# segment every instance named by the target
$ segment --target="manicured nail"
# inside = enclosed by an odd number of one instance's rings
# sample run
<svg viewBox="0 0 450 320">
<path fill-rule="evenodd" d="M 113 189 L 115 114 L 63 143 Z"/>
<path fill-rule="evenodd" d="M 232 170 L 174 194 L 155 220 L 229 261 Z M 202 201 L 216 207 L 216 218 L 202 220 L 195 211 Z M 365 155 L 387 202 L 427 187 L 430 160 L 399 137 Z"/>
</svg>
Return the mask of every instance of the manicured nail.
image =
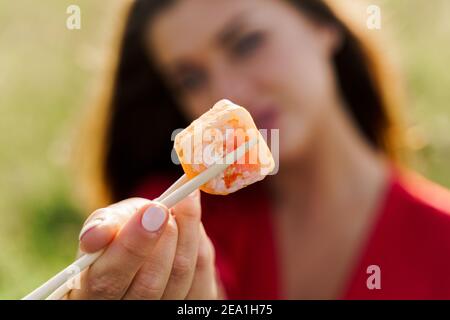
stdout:
<svg viewBox="0 0 450 320">
<path fill-rule="evenodd" d="M 166 212 L 162 208 L 157 206 L 152 206 L 154 207 L 149 207 L 144 213 L 141 220 L 141 225 L 142 223 L 143 228 L 150 232 L 155 232 L 159 230 L 161 228 L 165 221 L 167 216 Z"/>
<path fill-rule="evenodd" d="M 80 232 L 79 236 L 79 240 L 81 240 L 84 235 L 99 225 L 104 221 L 104 219 L 100 217 L 99 217 L 89 222 L 84 226 Z"/>
</svg>

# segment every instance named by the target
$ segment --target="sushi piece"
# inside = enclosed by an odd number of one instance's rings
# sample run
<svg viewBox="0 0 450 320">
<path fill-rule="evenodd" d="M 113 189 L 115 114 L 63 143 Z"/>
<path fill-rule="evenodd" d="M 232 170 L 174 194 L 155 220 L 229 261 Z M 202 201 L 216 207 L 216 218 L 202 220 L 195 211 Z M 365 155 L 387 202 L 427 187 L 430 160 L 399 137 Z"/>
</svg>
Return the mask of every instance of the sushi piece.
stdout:
<svg viewBox="0 0 450 320">
<path fill-rule="evenodd" d="M 250 114 L 246 109 L 227 100 L 220 100 L 212 108 L 197 119 L 175 137 L 174 148 L 185 173 L 191 179 L 244 143 L 256 137 L 257 142 L 242 158 L 238 159 L 223 172 L 200 188 L 204 192 L 212 194 L 223 195 L 231 193 L 263 179 L 274 170 L 275 164 L 271 153 L 264 139 L 258 130 Z"/>
</svg>

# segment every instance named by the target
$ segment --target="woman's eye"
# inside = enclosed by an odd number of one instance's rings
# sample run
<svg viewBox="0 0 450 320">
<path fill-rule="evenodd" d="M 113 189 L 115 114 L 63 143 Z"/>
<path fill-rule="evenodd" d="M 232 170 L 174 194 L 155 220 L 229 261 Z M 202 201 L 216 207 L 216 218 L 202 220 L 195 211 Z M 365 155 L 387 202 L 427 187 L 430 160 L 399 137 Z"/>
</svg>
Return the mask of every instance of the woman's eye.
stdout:
<svg viewBox="0 0 450 320">
<path fill-rule="evenodd" d="M 251 53 L 256 49 L 260 47 L 264 40 L 264 34 L 258 32 L 258 33 L 254 32 L 256 33 L 253 33 L 243 37 L 239 40 L 236 43 L 233 47 L 233 54 L 239 57 L 243 57 Z"/>
<path fill-rule="evenodd" d="M 181 77 L 181 78 L 178 82 L 178 83 L 177 87 L 183 92 L 188 92 L 197 90 L 201 88 L 206 82 L 206 76 L 201 72 L 192 72 Z"/>
</svg>

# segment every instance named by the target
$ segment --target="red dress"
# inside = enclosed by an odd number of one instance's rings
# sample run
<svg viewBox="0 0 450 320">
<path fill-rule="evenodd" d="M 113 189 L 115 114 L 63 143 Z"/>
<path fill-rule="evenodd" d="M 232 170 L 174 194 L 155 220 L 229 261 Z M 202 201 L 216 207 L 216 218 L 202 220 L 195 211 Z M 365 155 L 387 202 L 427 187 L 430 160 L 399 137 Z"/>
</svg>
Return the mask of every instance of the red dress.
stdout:
<svg viewBox="0 0 450 320">
<path fill-rule="evenodd" d="M 417 177 L 412 174 L 403 175 L 394 170 L 390 178 L 389 184 L 375 222 L 367 238 L 354 269 L 341 298 L 346 299 L 450 299 L 450 194 L 442 188 L 424 179 Z M 202 219 L 206 230 L 216 249 L 216 261 L 218 272 L 229 299 L 277 299 L 281 297 L 278 277 L 276 253 L 271 220 L 272 212 L 263 182 L 255 184 L 228 196 L 214 196 L 202 193 Z M 156 197 L 172 183 L 175 179 L 159 178 L 154 177 L 139 187 L 134 195 L 151 199 Z M 373 272 L 366 269 L 372 265 L 379 266 L 381 289 L 369 289 L 366 282 Z"/>
</svg>

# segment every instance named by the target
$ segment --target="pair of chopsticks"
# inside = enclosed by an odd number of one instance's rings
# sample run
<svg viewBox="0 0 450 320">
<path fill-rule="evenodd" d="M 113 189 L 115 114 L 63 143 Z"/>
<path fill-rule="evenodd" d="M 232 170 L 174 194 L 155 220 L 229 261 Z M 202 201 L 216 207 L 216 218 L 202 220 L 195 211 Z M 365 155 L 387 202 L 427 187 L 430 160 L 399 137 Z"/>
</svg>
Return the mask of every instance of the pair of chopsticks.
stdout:
<svg viewBox="0 0 450 320">
<path fill-rule="evenodd" d="M 154 201 L 158 202 L 169 208 L 171 208 L 201 186 L 218 175 L 231 165 L 244 156 L 257 142 L 257 138 L 255 137 L 226 155 L 221 159 L 190 180 L 185 174 L 181 177 Z M 40 300 L 45 298 L 48 300 L 58 300 L 62 298 L 72 289 L 69 282 L 77 277 L 81 272 L 92 264 L 100 257 L 104 249 L 97 252 L 84 255 L 43 284 L 39 287 L 23 298 L 23 300 Z"/>
</svg>

